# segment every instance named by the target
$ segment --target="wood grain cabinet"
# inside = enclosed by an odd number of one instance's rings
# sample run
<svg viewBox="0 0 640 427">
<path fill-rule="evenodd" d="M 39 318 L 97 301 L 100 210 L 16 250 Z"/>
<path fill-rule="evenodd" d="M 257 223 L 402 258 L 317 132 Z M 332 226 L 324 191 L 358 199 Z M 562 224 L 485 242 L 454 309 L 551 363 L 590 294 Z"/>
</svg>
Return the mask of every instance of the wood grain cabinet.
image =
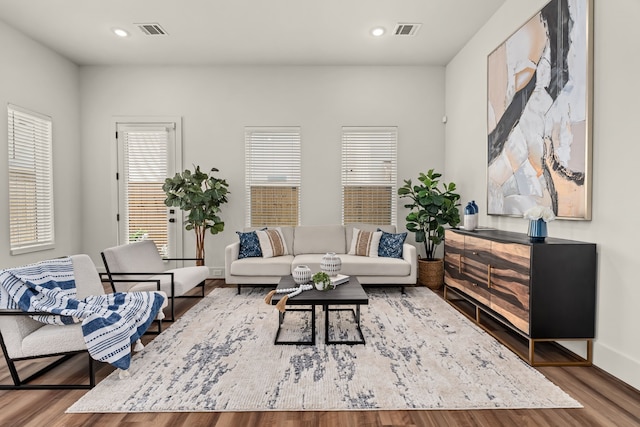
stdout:
<svg viewBox="0 0 640 427">
<path fill-rule="evenodd" d="M 517 353 L 531 365 L 590 365 L 592 361 L 592 341 L 595 335 L 596 274 L 596 244 L 561 239 L 549 238 L 543 243 L 531 243 L 526 234 L 492 230 L 472 232 L 452 229 L 445 232 L 445 285 L 444 296 L 447 301 Z M 567 360 L 536 362 L 535 342 L 552 342 L 578 339 L 586 342 L 586 357 L 580 357 L 572 352 Z M 526 351 L 520 351 L 492 329 L 486 327 L 485 316 L 515 332 L 525 339 Z"/>
</svg>

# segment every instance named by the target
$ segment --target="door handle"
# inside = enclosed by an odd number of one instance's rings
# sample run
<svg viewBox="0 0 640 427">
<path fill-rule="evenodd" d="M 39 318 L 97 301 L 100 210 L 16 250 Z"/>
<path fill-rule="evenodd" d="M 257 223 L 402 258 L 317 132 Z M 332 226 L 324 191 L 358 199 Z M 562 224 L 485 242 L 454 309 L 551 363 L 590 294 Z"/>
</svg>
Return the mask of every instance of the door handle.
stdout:
<svg viewBox="0 0 640 427">
<path fill-rule="evenodd" d="M 175 218 L 170 218 L 168 221 L 171 223 L 175 223 Z"/>
</svg>

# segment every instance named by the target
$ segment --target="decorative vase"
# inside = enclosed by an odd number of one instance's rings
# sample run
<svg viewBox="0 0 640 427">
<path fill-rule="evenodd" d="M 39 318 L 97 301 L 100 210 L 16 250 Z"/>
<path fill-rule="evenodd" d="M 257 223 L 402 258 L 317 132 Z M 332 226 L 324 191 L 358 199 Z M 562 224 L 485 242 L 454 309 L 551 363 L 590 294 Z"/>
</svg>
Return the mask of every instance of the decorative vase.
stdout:
<svg viewBox="0 0 640 427">
<path fill-rule="evenodd" d="M 312 274 L 311 269 L 306 265 L 300 265 L 295 267 L 292 273 L 293 278 L 294 282 L 299 285 L 306 283 L 310 281 Z"/>
<path fill-rule="evenodd" d="M 529 237 L 531 242 L 543 242 L 547 236 L 547 224 L 542 218 L 535 220 L 530 220 L 529 224 L 528 233 L 527 233 Z"/>
<path fill-rule="evenodd" d="M 337 256 L 335 252 L 326 253 L 322 258 L 320 265 L 320 269 L 324 272 L 328 274 L 329 276 L 333 277 L 337 275 L 341 269 L 342 261 L 341 263 L 341 258 Z"/>
<path fill-rule="evenodd" d="M 477 216 L 475 212 L 475 209 L 470 201 L 468 203 L 464 210 L 464 229 L 471 231 L 475 230 L 477 223 Z"/>
</svg>

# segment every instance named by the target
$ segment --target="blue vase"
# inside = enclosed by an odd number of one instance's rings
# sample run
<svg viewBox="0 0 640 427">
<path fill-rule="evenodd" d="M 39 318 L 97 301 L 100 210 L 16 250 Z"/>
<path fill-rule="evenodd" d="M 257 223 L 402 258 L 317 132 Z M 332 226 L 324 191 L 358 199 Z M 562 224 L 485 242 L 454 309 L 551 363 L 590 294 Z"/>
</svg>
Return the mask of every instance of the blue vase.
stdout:
<svg viewBox="0 0 640 427">
<path fill-rule="evenodd" d="M 530 220 L 529 224 L 528 235 L 531 242 L 543 242 L 547 236 L 547 223 L 542 219 L 538 219 L 536 220 Z"/>
<path fill-rule="evenodd" d="M 473 201 L 472 199 L 471 204 L 474 210 L 475 214 L 478 214 L 479 212 L 479 208 L 477 204 L 476 204 L 474 199 Z"/>
<path fill-rule="evenodd" d="M 468 202 L 468 203 L 464 210 L 464 214 L 467 215 L 473 215 L 475 212 L 475 208 L 474 210 L 473 206 L 471 202 Z"/>
</svg>

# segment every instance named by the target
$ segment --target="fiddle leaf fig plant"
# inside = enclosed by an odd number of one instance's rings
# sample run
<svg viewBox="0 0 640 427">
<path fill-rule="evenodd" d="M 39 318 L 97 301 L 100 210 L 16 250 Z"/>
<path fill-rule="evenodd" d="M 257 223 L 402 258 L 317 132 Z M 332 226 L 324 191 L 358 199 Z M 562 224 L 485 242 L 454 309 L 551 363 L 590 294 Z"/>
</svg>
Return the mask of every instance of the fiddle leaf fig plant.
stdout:
<svg viewBox="0 0 640 427">
<path fill-rule="evenodd" d="M 188 213 L 185 223 L 185 230 L 194 230 L 196 235 L 196 258 L 205 258 L 204 241 L 207 229 L 212 234 L 216 234 L 224 230 L 224 222 L 218 215 L 222 204 L 227 203 L 228 185 L 226 180 L 215 177 L 213 172 L 219 172 L 217 168 L 212 168 L 209 173 L 202 172 L 199 166 L 195 166 L 195 171 L 185 170 L 181 173 L 177 173 L 173 178 L 167 178 L 162 188 L 166 195 L 165 205 L 169 207 L 177 207 Z M 204 265 L 204 261 L 198 261 L 198 265 Z"/>
<path fill-rule="evenodd" d="M 439 187 L 441 174 L 431 169 L 425 174 L 421 172 L 417 180 L 421 183 L 414 186 L 411 180 L 404 180 L 404 185 L 398 189 L 399 198 L 410 198 L 412 202 L 403 206 L 412 210 L 406 217 L 406 227 L 408 231 L 414 232 L 416 242 L 424 244 L 427 260 L 435 260 L 435 251 L 438 245 L 444 241 L 444 226 L 456 227 L 459 223 L 460 218 L 458 210 L 460 195 L 455 192 L 457 186 L 453 183 L 443 183 Z"/>
</svg>

